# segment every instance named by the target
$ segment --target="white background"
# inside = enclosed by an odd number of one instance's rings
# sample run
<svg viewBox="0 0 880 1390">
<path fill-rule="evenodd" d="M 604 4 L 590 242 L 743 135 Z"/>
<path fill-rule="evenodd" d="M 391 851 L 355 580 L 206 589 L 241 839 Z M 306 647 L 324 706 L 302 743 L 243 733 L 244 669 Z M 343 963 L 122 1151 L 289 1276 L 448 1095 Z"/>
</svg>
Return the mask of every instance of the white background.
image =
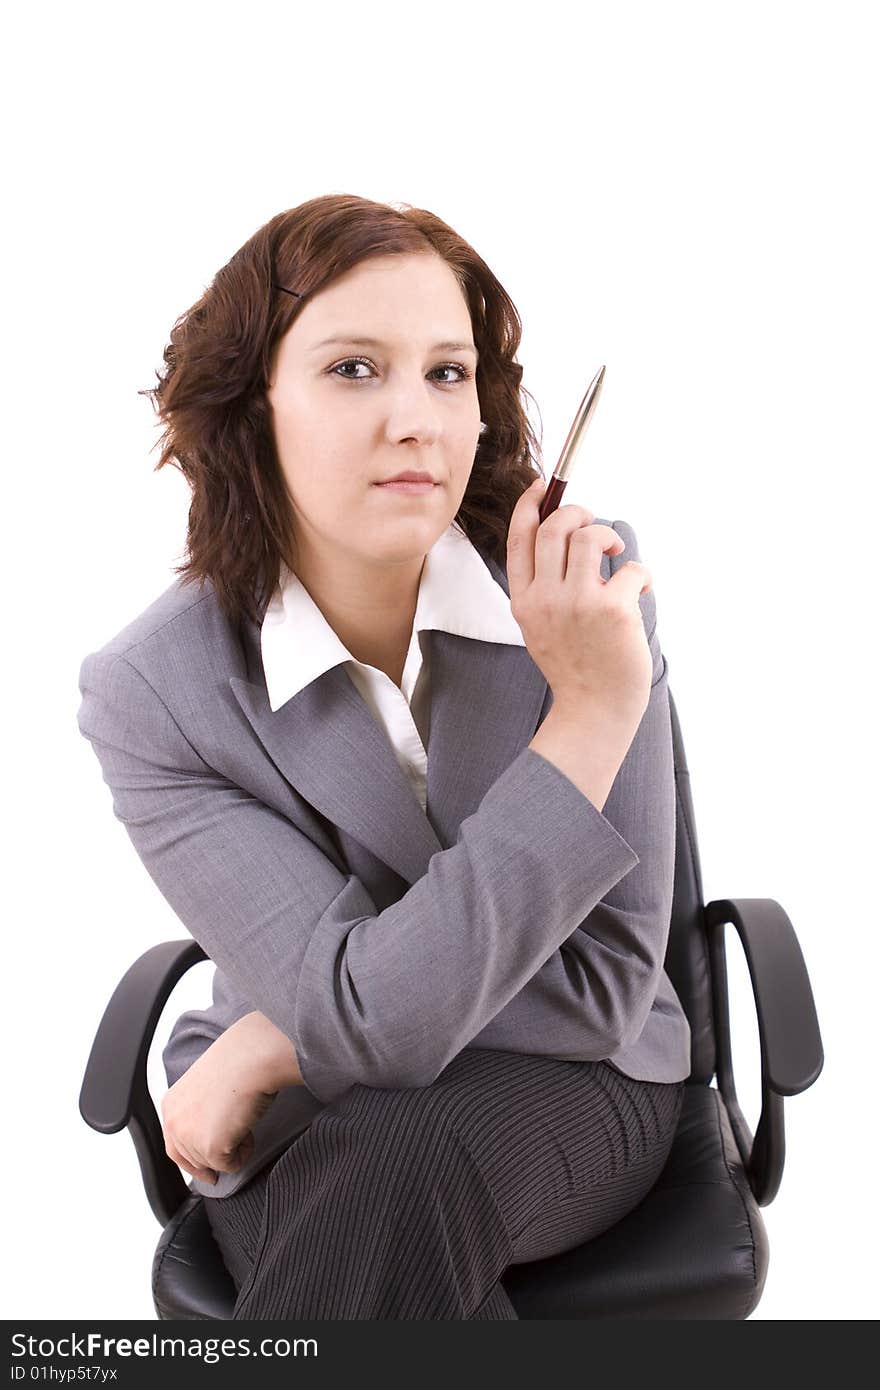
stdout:
<svg viewBox="0 0 880 1390">
<path fill-rule="evenodd" d="M 690 766 L 706 898 L 775 897 L 793 921 L 812 980 L 827 1059 L 816 1085 L 785 1103 L 787 1161 L 779 1196 L 764 1211 L 771 1265 L 754 1319 L 866 1319 L 874 1316 L 877 909 L 876 481 L 878 459 L 877 68 L 873 5 L 800 2 L 422 5 L 154 4 L 32 5 L 9 21 L 3 101 L 8 187 L 3 264 L 5 629 L 5 1244 L 8 1318 L 154 1318 L 149 1271 L 160 1229 L 147 1205 L 129 1135 L 99 1136 L 78 1115 L 79 1086 L 100 1015 L 120 976 L 148 946 L 187 935 L 146 874 L 113 810 L 94 752 L 77 731 L 78 665 L 166 589 L 183 555 L 188 489 L 174 468 L 154 472 L 158 431 L 146 397 L 171 326 L 240 244 L 274 213 L 328 191 L 430 207 L 474 245 L 510 292 L 522 316 L 524 383 L 537 400 L 549 473 L 588 379 L 605 362 L 606 384 L 569 500 L 632 524 L 653 577 L 661 636 Z M 737 1077 L 751 1125 L 759 1110 L 757 1034 L 744 960 L 728 927 Z M 159 1027 L 163 1041 L 182 1008 L 209 1003 L 210 964 L 200 965 L 173 994 Z M 157 1043 L 149 1067 L 155 1097 L 165 1088 Z"/>
</svg>

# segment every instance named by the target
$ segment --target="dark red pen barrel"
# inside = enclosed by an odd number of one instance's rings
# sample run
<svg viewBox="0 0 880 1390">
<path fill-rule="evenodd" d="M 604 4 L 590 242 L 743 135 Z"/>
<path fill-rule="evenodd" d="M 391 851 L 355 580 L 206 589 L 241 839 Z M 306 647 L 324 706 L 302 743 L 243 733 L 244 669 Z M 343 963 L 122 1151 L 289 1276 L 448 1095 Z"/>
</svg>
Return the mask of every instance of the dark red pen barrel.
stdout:
<svg viewBox="0 0 880 1390">
<path fill-rule="evenodd" d="M 545 494 L 539 509 L 539 521 L 543 522 L 560 504 L 564 492 L 567 485 L 567 481 L 561 481 L 556 475 L 552 475 Z"/>
</svg>

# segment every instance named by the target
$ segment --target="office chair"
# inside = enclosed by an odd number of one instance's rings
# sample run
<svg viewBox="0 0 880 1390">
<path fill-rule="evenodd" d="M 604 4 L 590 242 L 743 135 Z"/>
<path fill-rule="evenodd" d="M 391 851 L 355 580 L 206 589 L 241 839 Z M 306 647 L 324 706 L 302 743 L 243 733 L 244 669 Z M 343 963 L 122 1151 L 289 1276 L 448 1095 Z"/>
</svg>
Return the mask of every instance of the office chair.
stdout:
<svg viewBox="0 0 880 1390">
<path fill-rule="evenodd" d="M 780 1185 L 785 1157 L 783 1099 L 811 1087 L 823 1067 L 824 1055 L 808 973 L 793 926 L 779 903 L 769 898 L 718 899 L 704 906 L 689 775 L 677 712 L 670 693 L 676 788 L 676 840 L 674 896 L 665 966 L 691 1025 L 692 1053 L 680 1122 L 667 1164 L 657 1183 L 634 1209 L 606 1232 L 563 1254 L 508 1268 L 501 1280 L 520 1319 L 746 1319 L 762 1295 L 768 1264 L 768 1239 L 759 1209 L 772 1201 Z M 157 1023 L 172 989 L 190 967 L 208 957 L 192 939 L 163 942 L 144 953 L 124 975 L 105 1010 L 89 1056 L 78 1105 L 84 1121 L 102 1134 L 128 1127 L 137 1152 L 147 1199 L 163 1230 L 152 1265 L 152 1294 L 160 1320 L 230 1320 L 237 1294 L 209 1225 L 202 1196 L 191 1189 L 166 1153 L 161 1124 L 147 1086 L 147 1058 Z M 732 1066 L 724 930 L 727 923 L 736 927 L 747 961 L 756 1008 L 760 1042 L 762 1108 L 753 1139 L 737 1100 Z"/>
</svg>

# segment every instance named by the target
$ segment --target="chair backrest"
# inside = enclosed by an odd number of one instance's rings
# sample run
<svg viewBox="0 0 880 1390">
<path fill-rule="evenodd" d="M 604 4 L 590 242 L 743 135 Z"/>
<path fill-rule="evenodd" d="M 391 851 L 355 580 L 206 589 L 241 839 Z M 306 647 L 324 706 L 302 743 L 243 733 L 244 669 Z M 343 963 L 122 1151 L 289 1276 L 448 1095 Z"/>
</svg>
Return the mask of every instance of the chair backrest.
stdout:
<svg viewBox="0 0 880 1390">
<path fill-rule="evenodd" d="M 688 1081 L 708 1084 L 715 1074 L 716 1061 L 710 967 L 707 938 L 704 923 L 704 903 L 694 811 L 691 794 L 689 773 L 677 710 L 670 690 L 669 697 L 673 741 L 676 796 L 676 837 L 673 905 L 665 967 L 688 1018 L 691 1029 L 691 1073 Z"/>
</svg>

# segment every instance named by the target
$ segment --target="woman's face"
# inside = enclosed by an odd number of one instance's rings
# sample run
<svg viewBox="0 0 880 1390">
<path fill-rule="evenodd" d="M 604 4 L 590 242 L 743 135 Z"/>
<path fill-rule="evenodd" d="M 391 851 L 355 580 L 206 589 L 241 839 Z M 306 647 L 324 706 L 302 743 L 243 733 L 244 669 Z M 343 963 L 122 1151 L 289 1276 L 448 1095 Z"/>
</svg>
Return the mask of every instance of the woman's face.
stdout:
<svg viewBox="0 0 880 1390">
<path fill-rule="evenodd" d="M 404 563 L 426 553 L 454 519 L 465 492 L 479 440 L 480 411 L 475 379 L 477 360 L 467 303 L 451 270 L 440 257 L 431 253 L 374 257 L 358 265 L 306 303 L 276 349 L 268 395 L 278 456 L 294 511 L 293 524 L 297 552 L 326 555 L 337 549 L 371 564 Z M 429 492 L 407 494 L 376 485 L 404 470 L 427 471 L 436 484 Z"/>
</svg>

